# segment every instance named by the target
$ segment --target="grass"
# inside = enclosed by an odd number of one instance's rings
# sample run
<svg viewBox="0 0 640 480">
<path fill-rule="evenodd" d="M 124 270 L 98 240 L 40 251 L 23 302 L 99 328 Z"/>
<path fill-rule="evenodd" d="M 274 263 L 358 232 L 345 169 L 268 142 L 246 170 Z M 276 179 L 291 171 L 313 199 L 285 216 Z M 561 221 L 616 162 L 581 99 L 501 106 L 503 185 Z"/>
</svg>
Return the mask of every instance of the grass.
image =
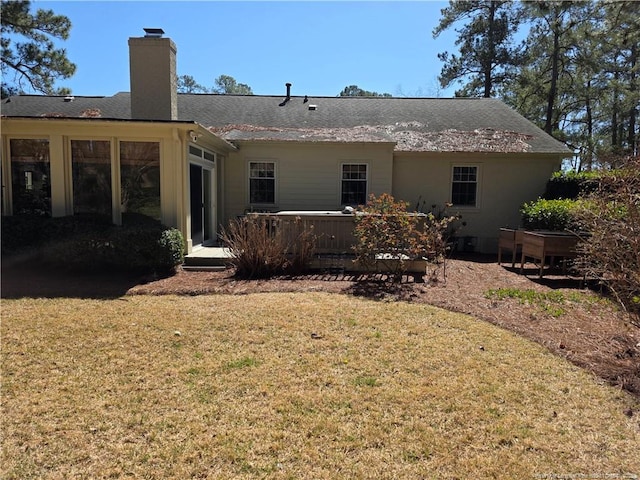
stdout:
<svg viewBox="0 0 640 480">
<path fill-rule="evenodd" d="M 161 297 L 125 297 L 114 300 L 32 299 L 2 300 L 2 479 L 57 478 L 316 478 L 548 478 L 567 475 L 597 478 L 631 478 L 640 472 L 640 430 L 637 401 L 620 391 L 598 383 L 594 377 L 531 342 L 473 318 L 423 305 L 377 302 L 340 295 L 280 293 L 239 296 Z"/>
<path fill-rule="evenodd" d="M 575 292 L 568 296 L 561 292 L 557 291 L 542 292 L 530 289 L 523 290 L 514 288 L 501 288 L 497 289 L 491 289 L 485 292 L 485 297 L 490 299 L 503 300 L 508 298 L 517 299 L 522 303 L 526 303 L 537 307 L 544 312 L 554 317 L 558 317 L 565 314 L 566 310 L 561 306 L 568 301 L 576 303 L 593 302 L 593 297 L 581 293 Z"/>
</svg>

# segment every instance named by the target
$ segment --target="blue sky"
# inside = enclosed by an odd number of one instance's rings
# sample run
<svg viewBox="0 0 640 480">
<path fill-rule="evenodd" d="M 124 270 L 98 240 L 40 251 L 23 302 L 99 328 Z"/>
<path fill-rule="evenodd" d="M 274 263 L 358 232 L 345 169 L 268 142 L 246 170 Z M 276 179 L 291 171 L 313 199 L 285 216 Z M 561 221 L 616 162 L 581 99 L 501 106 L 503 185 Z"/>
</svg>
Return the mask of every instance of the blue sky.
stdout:
<svg viewBox="0 0 640 480">
<path fill-rule="evenodd" d="M 211 87 L 218 76 L 224 74 L 250 86 L 258 95 L 281 95 L 285 90 L 285 82 L 291 82 L 293 95 L 335 96 L 346 86 L 355 84 L 364 89 L 399 96 L 452 96 L 456 86 L 441 90 L 436 79 L 443 65 L 436 56 L 441 51 L 455 51 L 455 31 L 447 31 L 434 40 L 431 34 L 440 17 L 440 12 L 449 2 L 435 1 L 318 2 L 290 1 L 275 2 L 221 1 L 46 1 L 34 0 L 31 8 L 44 8 L 69 17 L 73 25 L 69 39 L 61 44 L 77 67 L 76 75 L 57 85 L 69 87 L 75 95 L 112 95 L 120 91 L 129 91 L 128 37 L 144 36 L 143 27 L 160 27 L 177 45 L 178 75 L 191 75 L 202 85 Z"/>
</svg>

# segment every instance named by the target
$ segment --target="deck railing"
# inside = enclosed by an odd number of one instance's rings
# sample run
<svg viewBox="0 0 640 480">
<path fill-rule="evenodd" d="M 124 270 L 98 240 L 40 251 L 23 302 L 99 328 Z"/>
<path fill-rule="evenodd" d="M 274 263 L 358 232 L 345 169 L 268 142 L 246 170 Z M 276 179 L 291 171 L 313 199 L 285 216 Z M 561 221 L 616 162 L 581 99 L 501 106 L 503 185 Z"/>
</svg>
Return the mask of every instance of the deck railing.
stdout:
<svg viewBox="0 0 640 480">
<path fill-rule="evenodd" d="M 329 253 L 333 254 L 351 252 L 356 239 L 353 234 L 355 224 L 353 213 L 329 212 L 281 212 L 277 213 L 253 213 L 249 215 L 268 219 L 273 229 L 278 231 L 288 243 L 296 240 L 303 228 L 307 229 L 311 228 L 316 238 L 316 253 L 322 254 Z"/>
</svg>

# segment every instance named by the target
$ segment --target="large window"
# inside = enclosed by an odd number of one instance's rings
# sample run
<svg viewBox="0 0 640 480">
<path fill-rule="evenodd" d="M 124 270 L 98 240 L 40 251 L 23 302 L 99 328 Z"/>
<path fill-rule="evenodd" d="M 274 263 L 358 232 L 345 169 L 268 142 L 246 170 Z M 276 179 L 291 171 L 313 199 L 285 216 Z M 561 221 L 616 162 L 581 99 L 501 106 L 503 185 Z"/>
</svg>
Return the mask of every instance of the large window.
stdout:
<svg viewBox="0 0 640 480">
<path fill-rule="evenodd" d="M 249 178 L 250 204 L 275 204 L 275 162 L 249 162 Z"/>
<path fill-rule="evenodd" d="M 138 142 L 122 141 L 120 145 L 120 164 L 122 219 L 123 224 L 134 224 L 146 219 L 161 220 L 160 186 L 160 167 L 159 142 Z"/>
<path fill-rule="evenodd" d="M 51 215 L 51 195 L 50 172 L 49 141 L 44 139 L 10 139 L 12 195 L 13 215 L 25 214 L 46 215 Z"/>
<path fill-rule="evenodd" d="M 478 172 L 478 166 L 453 166 L 451 202 L 455 205 L 460 206 L 477 206 L 477 200 Z"/>
<path fill-rule="evenodd" d="M 367 200 L 367 164 L 344 164 L 342 167 L 341 203 L 341 205 L 353 206 L 364 205 Z"/>
<path fill-rule="evenodd" d="M 111 216 L 112 208 L 111 177 L 111 164 L 110 141 L 83 140 L 71 140 L 72 160 L 73 195 L 73 214 L 102 214 Z"/>
</svg>

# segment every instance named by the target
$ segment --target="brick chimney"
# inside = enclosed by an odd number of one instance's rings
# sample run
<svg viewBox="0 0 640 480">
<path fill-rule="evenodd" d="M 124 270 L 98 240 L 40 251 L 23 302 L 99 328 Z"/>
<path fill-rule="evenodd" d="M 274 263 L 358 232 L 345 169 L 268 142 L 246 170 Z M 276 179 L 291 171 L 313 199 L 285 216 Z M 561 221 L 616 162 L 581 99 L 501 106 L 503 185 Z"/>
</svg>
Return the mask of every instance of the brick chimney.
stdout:
<svg viewBox="0 0 640 480">
<path fill-rule="evenodd" d="M 131 108 L 131 119 L 158 120 L 178 120 L 177 99 L 176 46 L 170 38 L 163 38 L 164 30 L 155 28 L 145 28 L 145 37 L 129 37 Z"/>
</svg>

